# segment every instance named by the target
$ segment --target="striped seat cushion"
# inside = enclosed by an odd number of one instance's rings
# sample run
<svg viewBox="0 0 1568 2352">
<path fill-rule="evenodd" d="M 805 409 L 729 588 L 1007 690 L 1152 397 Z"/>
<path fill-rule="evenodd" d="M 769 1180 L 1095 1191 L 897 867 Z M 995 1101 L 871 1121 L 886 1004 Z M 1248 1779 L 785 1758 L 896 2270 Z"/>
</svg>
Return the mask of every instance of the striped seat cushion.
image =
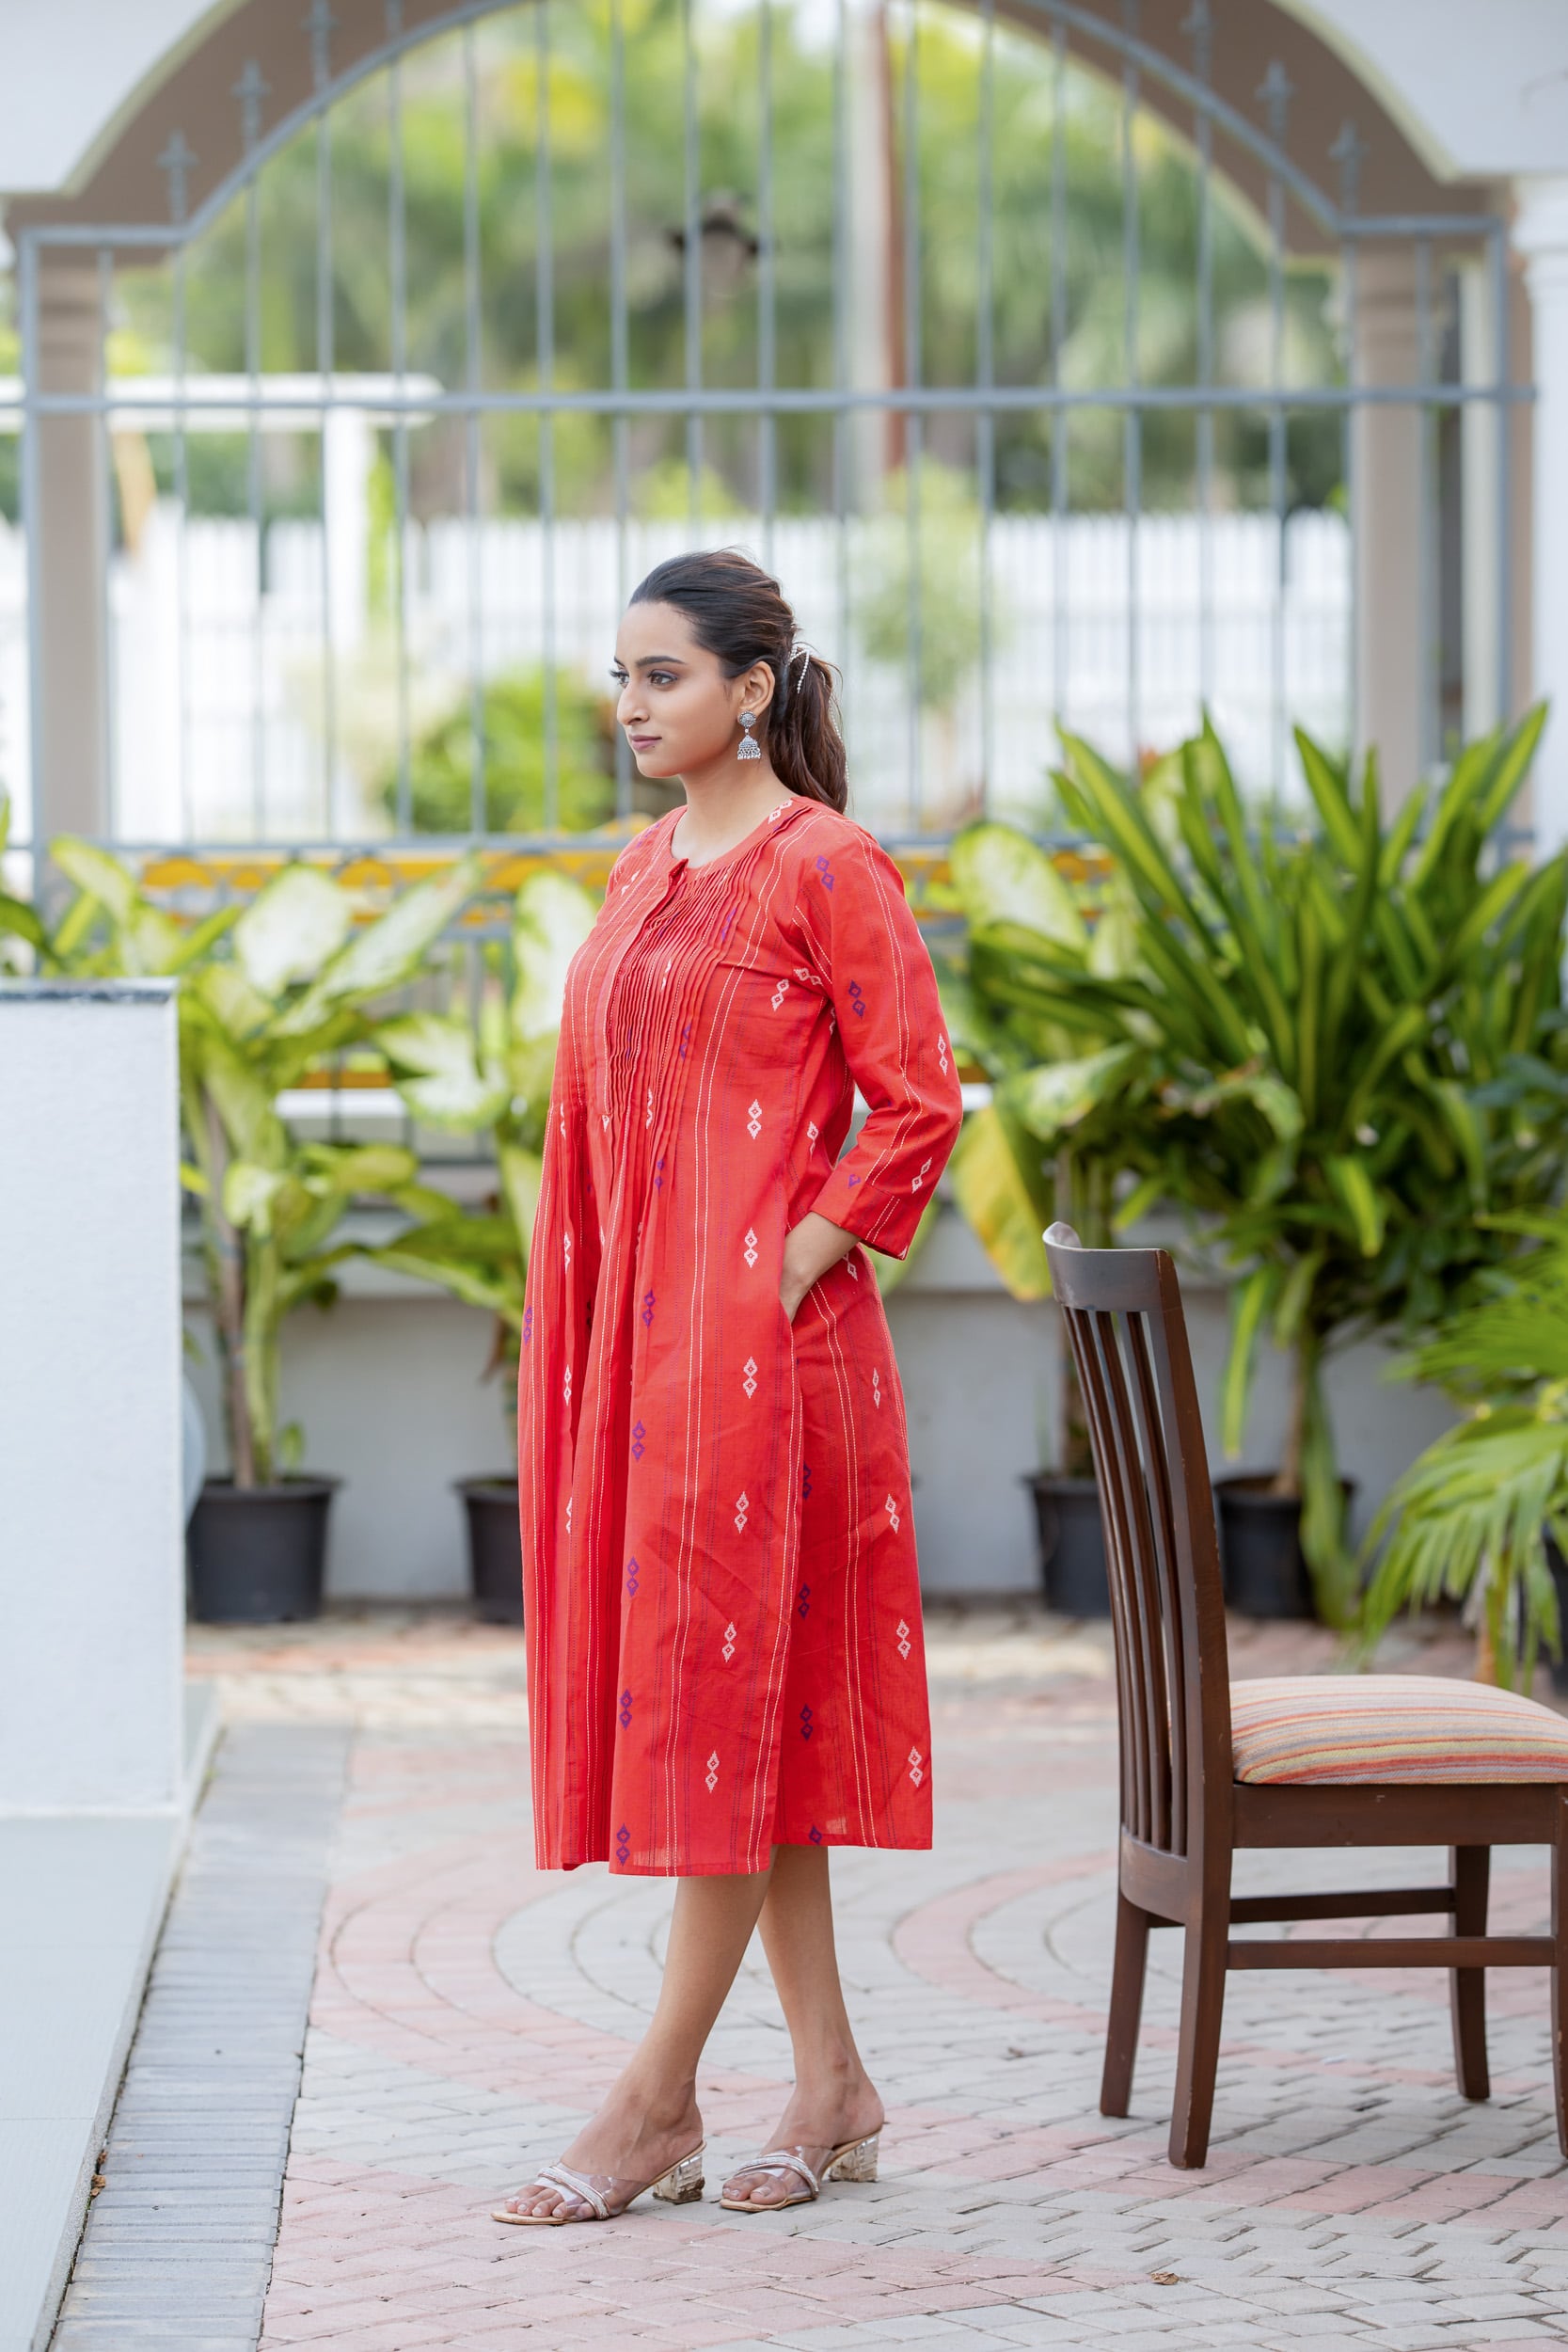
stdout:
<svg viewBox="0 0 1568 2352">
<path fill-rule="evenodd" d="M 1487 1686 L 1431 1676 L 1317 1676 L 1239 1680 L 1231 1684 L 1234 1773 L 1243 1782 L 1298 1784 L 1425 1782 L 1485 1783 L 1568 1781 L 1568 1721 L 1525 1696 Z"/>
</svg>

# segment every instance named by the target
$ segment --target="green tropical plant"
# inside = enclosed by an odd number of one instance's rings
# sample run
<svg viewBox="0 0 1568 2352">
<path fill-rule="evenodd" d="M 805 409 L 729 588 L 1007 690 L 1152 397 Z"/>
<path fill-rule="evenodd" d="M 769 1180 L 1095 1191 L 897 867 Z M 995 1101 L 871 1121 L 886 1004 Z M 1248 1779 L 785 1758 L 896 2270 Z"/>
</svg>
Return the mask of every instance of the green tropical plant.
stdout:
<svg viewBox="0 0 1568 2352">
<path fill-rule="evenodd" d="M 1546 1554 L 1547 1536 L 1568 1552 L 1568 1216 L 1509 1221 L 1540 1245 L 1495 1279 L 1489 1294 L 1455 1315 L 1436 1339 L 1412 1355 L 1403 1371 L 1441 1384 L 1465 1407 L 1465 1418 L 1426 1450 L 1394 1485 L 1368 1533 L 1366 1557 L 1376 1562 L 1368 1589 L 1360 1631 L 1369 1651 L 1402 1609 L 1418 1609 L 1443 1597 L 1462 1600 L 1478 1630 L 1478 1676 L 1528 1689 L 1541 1645 L 1560 1657 L 1563 1642 L 1557 1591 Z"/>
<path fill-rule="evenodd" d="M 12 943 L 21 943 L 27 966 L 46 948 L 46 937 L 43 925 L 35 909 L 5 889 L 3 862 L 9 839 L 10 805 L 8 798 L 0 792 L 0 978 L 21 969 Z"/>
<path fill-rule="evenodd" d="M 568 962 L 595 920 L 596 904 L 584 888 L 546 868 L 526 879 L 515 900 L 508 956 L 493 951 L 475 1020 L 461 1014 L 416 1013 L 381 1025 L 375 1036 L 408 1110 L 420 1124 L 453 1133 L 489 1135 L 497 1157 L 497 1195 L 483 1210 L 467 1210 L 439 1198 L 406 1231 L 372 1253 L 378 1263 L 433 1283 L 495 1315 L 495 1341 L 488 1371 L 515 1370 L 512 1350 L 521 1327 L 529 1248 L 540 1189 L 544 1140 Z"/>
<path fill-rule="evenodd" d="M 483 828 L 492 834 L 537 832 L 546 829 L 546 676 L 538 667 L 485 685 L 483 701 L 485 755 Z M 556 822 L 569 831 L 585 831 L 608 822 L 615 814 L 614 767 L 607 703 L 572 672 L 555 673 L 558 799 Z M 411 745 L 409 787 L 414 829 L 445 835 L 466 835 L 473 830 L 472 786 L 473 747 L 471 701 L 466 693 Z M 378 797 L 390 814 L 398 807 L 399 778 L 395 765 L 386 765 L 377 781 Z"/>
<path fill-rule="evenodd" d="M 232 1475 L 241 1488 L 268 1484 L 295 1465 L 297 1433 L 279 1430 L 279 1339 L 286 1315 L 304 1303 L 329 1304 L 336 1294 L 336 1268 L 353 1247 L 337 1239 L 346 1210 L 364 1197 L 385 1198 L 414 1216 L 430 1215 L 440 1198 L 419 1184 L 416 1155 L 401 1147 L 302 1142 L 291 1135 L 276 1104 L 325 1056 L 374 1041 L 374 1004 L 412 977 L 479 881 L 477 861 L 466 860 L 404 894 L 373 922 L 356 930 L 352 897 L 329 876 L 307 865 L 285 866 L 252 900 L 185 929 L 150 901 L 129 868 L 91 843 L 68 837 L 52 844 L 53 864 L 76 886 L 76 896 L 47 942 L 46 960 L 57 969 L 180 977 L 180 1098 L 189 1159 L 180 1174 L 198 1206 L 211 1306 L 218 1343 Z"/>
<path fill-rule="evenodd" d="M 1111 862 L 1108 946 L 1053 936 L 1007 917 L 975 925 L 969 943 L 968 985 L 989 1011 L 1040 1041 L 1040 1064 L 1001 1080 L 995 1123 L 1022 1150 L 1021 1184 L 1067 1140 L 1086 1152 L 1101 1137 L 1125 1179 L 1116 1218 L 1123 1227 L 1161 1200 L 1182 1210 L 1236 1272 L 1222 1419 L 1227 1451 L 1243 1443 L 1259 1336 L 1268 1331 L 1292 1359 L 1292 1412 L 1275 1490 L 1303 1499 L 1303 1540 L 1323 1615 L 1342 1625 L 1356 1606 L 1356 1569 L 1343 1541 L 1341 1487 L 1323 1393 L 1324 1357 L 1355 1334 L 1392 1327 L 1414 1339 L 1435 1329 L 1479 1272 L 1518 1247 L 1500 1216 L 1541 1208 L 1557 1195 L 1568 1126 L 1568 1050 L 1560 981 L 1568 859 L 1489 866 L 1489 843 L 1520 787 L 1544 721 L 1541 711 L 1465 749 L 1439 787 L 1416 789 L 1386 828 L 1379 808 L 1375 756 L 1355 773 L 1302 734 L 1297 739 L 1317 821 L 1246 812 L 1212 727 L 1136 783 L 1070 736 L 1056 782 L 1065 809 Z M 1050 1058 L 1051 1040 L 1065 1033 L 1074 1044 L 1066 1062 Z"/>
</svg>

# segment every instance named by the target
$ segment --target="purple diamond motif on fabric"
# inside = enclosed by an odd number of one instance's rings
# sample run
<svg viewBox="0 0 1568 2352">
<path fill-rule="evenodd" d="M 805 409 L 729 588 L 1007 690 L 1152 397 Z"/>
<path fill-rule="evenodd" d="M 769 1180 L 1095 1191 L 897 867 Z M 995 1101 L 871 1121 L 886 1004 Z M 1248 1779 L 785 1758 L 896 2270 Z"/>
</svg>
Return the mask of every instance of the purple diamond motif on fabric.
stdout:
<svg viewBox="0 0 1568 2352">
<path fill-rule="evenodd" d="M 686 1057 L 691 1035 L 692 1024 L 688 1022 L 682 1027 L 678 1048 L 678 1054 L 681 1058 Z"/>
<path fill-rule="evenodd" d="M 634 1597 L 639 1588 L 640 1567 L 634 1556 L 628 1560 L 626 1575 L 626 1584 L 628 1597 Z"/>
<path fill-rule="evenodd" d="M 851 981 L 848 985 L 847 991 L 848 999 L 857 1016 L 865 1018 L 867 1009 L 860 983 Z"/>
<path fill-rule="evenodd" d="M 630 1836 L 629 1828 L 623 1824 L 616 1832 L 616 1858 L 619 1865 L 625 1868 L 629 1859 Z"/>
<path fill-rule="evenodd" d="M 661 1188 L 664 1181 L 663 1172 L 665 1165 L 665 1158 L 662 1154 L 656 1162 L 656 1171 L 654 1179 L 656 1188 Z"/>
<path fill-rule="evenodd" d="M 655 1294 L 651 1288 L 644 1295 L 640 1315 L 646 1328 L 651 1327 L 655 1311 Z"/>
<path fill-rule="evenodd" d="M 814 862 L 815 868 L 825 888 L 831 892 L 834 886 L 834 880 L 831 867 L 831 863 L 825 854 L 817 857 Z"/>
<path fill-rule="evenodd" d="M 633 1427 L 631 1451 L 634 1459 L 641 1460 L 645 1450 L 645 1426 L 639 1421 Z"/>
<path fill-rule="evenodd" d="M 521 1334 L 522 1345 L 531 1344 L 533 1314 L 531 1304 L 524 1310 Z"/>
<path fill-rule="evenodd" d="M 802 1620 L 809 1614 L 810 1605 L 810 1586 L 803 1583 L 800 1590 L 798 1605 L 798 1613 Z"/>
<path fill-rule="evenodd" d="M 809 1832 L 809 1839 L 814 1845 L 820 1846 L 823 1841 L 823 1836 L 820 1829 L 814 1823 Z"/>
<path fill-rule="evenodd" d="M 802 1474 L 801 1496 L 802 1501 L 810 1497 L 812 1489 L 812 1472 L 809 1465 L 802 1465 Z"/>
<path fill-rule="evenodd" d="M 803 1706 L 800 1711 L 800 1732 L 803 1739 L 809 1740 L 813 1730 L 812 1721 L 813 1709 L 808 1706 Z"/>
<path fill-rule="evenodd" d="M 852 1187 L 858 1184 L 862 1180 L 858 1174 L 848 1173 L 846 1179 L 847 1186 Z"/>
<path fill-rule="evenodd" d="M 621 1693 L 619 1719 L 623 1727 L 628 1727 L 631 1720 L 632 1707 L 632 1694 L 628 1688 Z"/>
</svg>

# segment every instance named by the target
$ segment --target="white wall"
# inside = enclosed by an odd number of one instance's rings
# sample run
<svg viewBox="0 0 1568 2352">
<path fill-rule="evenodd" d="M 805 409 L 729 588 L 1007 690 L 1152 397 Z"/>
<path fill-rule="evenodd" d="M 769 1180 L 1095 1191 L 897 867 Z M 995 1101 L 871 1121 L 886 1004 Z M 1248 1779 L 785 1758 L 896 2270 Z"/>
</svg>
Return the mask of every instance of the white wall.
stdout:
<svg viewBox="0 0 1568 2352">
<path fill-rule="evenodd" d="M 181 1339 L 175 1007 L 166 982 L 72 987 L 0 983 L 0 1813 L 173 1811 L 181 1791 L 183 1585 L 181 1495 Z"/>
</svg>

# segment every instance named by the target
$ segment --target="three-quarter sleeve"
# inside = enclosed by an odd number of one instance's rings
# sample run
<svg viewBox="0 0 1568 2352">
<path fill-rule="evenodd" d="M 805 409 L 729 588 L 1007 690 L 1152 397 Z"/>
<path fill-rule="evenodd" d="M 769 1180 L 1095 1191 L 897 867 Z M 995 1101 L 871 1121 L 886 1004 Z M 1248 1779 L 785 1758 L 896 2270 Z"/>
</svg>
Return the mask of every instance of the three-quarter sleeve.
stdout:
<svg viewBox="0 0 1568 2352">
<path fill-rule="evenodd" d="M 866 1120 L 810 1205 L 814 1210 L 882 1252 L 903 1259 L 958 1136 L 962 1115 L 960 1089 L 930 957 L 906 898 L 900 869 L 870 834 L 854 826 L 827 855 L 815 859 L 806 894 L 816 964 L 830 993 L 848 1070 L 868 1107 Z"/>
</svg>

